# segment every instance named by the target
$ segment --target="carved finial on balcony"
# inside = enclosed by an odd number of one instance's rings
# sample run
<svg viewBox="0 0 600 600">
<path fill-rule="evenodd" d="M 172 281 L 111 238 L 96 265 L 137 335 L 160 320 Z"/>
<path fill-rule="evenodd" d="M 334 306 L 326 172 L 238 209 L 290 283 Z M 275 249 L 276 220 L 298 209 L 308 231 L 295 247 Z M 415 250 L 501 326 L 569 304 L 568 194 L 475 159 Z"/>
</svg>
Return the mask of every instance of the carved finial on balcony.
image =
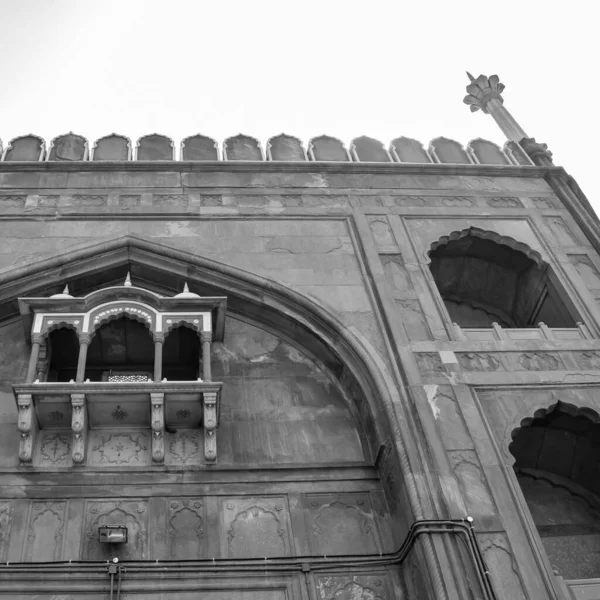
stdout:
<svg viewBox="0 0 600 600">
<path fill-rule="evenodd" d="M 128 271 L 124 284 L 125 287 L 131 287 L 132 285 L 130 274 Z"/>
<path fill-rule="evenodd" d="M 189 287 L 186 281 L 184 284 L 183 292 L 185 293 L 189 293 Z"/>
<path fill-rule="evenodd" d="M 500 103 L 504 103 L 501 94 L 505 88 L 504 84 L 500 83 L 498 75 L 493 75 L 488 78 L 485 74 L 475 78 L 468 72 L 466 72 L 471 82 L 466 89 L 468 94 L 464 99 L 464 103 L 470 105 L 470 110 L 473 112 L 480 110 L 487 114 L 488 112 L 487 104 L 492 99 L 497 99 Z"/>
</svg>

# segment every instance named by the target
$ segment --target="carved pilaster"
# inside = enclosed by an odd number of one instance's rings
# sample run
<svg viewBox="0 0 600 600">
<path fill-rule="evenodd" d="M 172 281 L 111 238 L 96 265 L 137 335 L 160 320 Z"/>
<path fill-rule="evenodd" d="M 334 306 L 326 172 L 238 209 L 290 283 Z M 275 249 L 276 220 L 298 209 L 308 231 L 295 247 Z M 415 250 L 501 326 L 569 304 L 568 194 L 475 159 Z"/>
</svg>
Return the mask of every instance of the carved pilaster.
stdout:
<svg viewBox="0 0 600 600">
<path fill-rule="evenodd" d="M 164 431 L 165 427 L 164 410 L 164 393 L 151 393 L 151 417 L 152 439 L 152 460 L 157 463 L 164 462 L 165 451 L 164 446 Z"/>
<path fill-rule="evenodd" d="M 32 394 L 19 394 L 17 399 L 18 411 L 18 429 L 20 433 L 19 456 L 19 460 L 23 463 L 31 463 L 33 455 L 33 451 L 35 439 L 38 428 L 37 420 L 35 416 Z"/>
<path fill-rule="evenodd" d="M 163 333 L 157 332 L 153 332 L 152 335 L 155 349 L 154 370 L 154 382 L 160 382 L 162 378 L 162 356 L 163 346 L 165 338 Z"/>
<path fill-rule="evenodd" d="M 35 379 L 42 381 L 46 381 L 49 364 L 48 355 L 48 341 L 43 341 L 40 346 L 40 349 L 37 362 L 36 369 Z"/>
<path fill-rule="evenodd" d="M 85 452 L 87 436 L 87 410 L 85 402 L 85 394 L 76 393 L 78 394 L 71 394 L 72 414 L 72 460 L 75 465 L 83 464 L 85 460 Z"/>
<path fill-rule="evenodd" d="M 202 355 L 202 365 L 203 381 L 211 381 L 212 377 L 211 372 L 211 352 L 212 332 L 208 331 L 201 331 Z"/>
<path fill-rule="evenodd" d="M 217 438 L 216 434 L 217 424 L 217 392 L 205 392 L 203 395 L 204 419 L 203 417 L 204 435 L 204 453 L 206 462 L 215 462 L 217 458 Z"/>
</svg>

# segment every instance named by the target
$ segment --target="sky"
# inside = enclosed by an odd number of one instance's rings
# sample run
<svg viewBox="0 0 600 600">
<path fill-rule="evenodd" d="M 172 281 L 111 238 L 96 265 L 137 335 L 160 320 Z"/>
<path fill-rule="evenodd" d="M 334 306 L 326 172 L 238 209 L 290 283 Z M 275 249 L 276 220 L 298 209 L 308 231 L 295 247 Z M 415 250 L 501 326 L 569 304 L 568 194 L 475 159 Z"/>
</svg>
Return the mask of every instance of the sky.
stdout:
<svg viewBox="0 0 600 600">
<path fill-rule="evenodd" d="M 264 144 L 269 137 L 285 132 L 305 141 L 324 133 L 348 141 L 364 134 L 388 142 L 403 135 L 428 143 L 434 137 L 445 136 L 464 143 L 479 136 L 501 144 L 506 140 L 489 115 L 473 113 L 462 102 L 468 82 L 466 74 L 497 74 L 506 86 L 503 102 L 528 135 L 548 144 L 556 162 L 574 176 L 596 209 L 600 213 L 600 182 L 593 148 L 600 135 L 598 61 L 600 57 L 596 1 L 475 0 L 371 0 L 363 3 L 356 0 L 227 0 L 0 0 L 0 137 L 5 145 L 15 136 L 34 132 L 47 140 L 71 130 L 92 140 L 116 131 L 134 140 L 147 133 L 161 133 L 173 138 L 177 145 L 186 136 L 201 132 L 220 141 L 239 132 L 255 136 Z"/>
</svg>

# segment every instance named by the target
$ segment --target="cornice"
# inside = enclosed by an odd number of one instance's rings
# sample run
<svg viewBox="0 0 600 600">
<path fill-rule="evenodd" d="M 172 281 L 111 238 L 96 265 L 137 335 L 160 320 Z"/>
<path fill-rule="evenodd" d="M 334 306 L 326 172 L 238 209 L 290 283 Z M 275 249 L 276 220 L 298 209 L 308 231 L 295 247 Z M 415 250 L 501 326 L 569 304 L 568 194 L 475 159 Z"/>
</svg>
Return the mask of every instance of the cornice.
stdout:
<svg viewBox="0 0 600 600">
<path fill-rule="evenodd" d="M 50 162 L 0 162 L 0 173 L 7 172 L 15 173 L 24 172 L 174 172 L 198 173 L 211 172 L 244 173 L 311 173 L 315 172 L 357 174 L 453 175 L 503 177 L 545 177 L 549 171 L 563 170 L 557 167 L 498 165 L 452 164 L 380 163 L 354 162 L 327 162 L 309 161 L 305 162 L 237 161 L 138 161 L 116 162 L 110 161 L 94 162 L 88 161 Z"/>
</svg>

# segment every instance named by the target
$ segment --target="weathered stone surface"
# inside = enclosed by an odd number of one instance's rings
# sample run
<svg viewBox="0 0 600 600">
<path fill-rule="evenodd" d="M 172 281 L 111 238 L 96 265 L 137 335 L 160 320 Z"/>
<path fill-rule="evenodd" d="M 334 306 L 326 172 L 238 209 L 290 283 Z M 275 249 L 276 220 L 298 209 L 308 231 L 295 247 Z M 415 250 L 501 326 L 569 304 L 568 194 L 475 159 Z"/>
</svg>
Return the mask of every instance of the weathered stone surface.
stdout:
<svg viewBox="0 0 600 600">
<path fill-rule="evenodd" d="M 316 161 L 337 161 L 344 162 L 349 160 L 347 151 L 342 142 L 336 138 L 335 138 L 326 135 L 317 137 L 311 139 L 309 143 L 309 156 Z"/>
<path fill-rule="evenodd" d="M 12 139 L 5 151 L 3 161 L 39 161 L 44 159 L 44 151 L 45 145 L 43 140 L 37 136 L 33 135 L 29 135 Z"/>
<path fill-rule="evenodd" d="M 306 161 L 306 153 L 301 141 L 299 139 L 288 135 L 282 134 L 280 135 L 269 139 L 267 144 L 268 158 L 275 161 Z"/>
<path fill-rule="evenodd" d="M 69 133 L 53 139 L 49 153 L 48 160 L 53 161 L 79 161 L 86 160 L 88 156 L 88 143 L 86 139 L 81 136 L 71 133 Z"/>
<path fill-rule="evenodd" d="M 211 161 L 219 159 L 218 149 L 218 145 L 216 141 L 209 137 L 201 135 L 195 135 L 187 138 L 182 141 L 182 160 L 201 161 Z"/>
<path fill-rule="evenodd" d="M 165 136 L 157 134 L 151 134 L 140 138 L 137 143 L 136 160 L 147 160 L 151 161 L 170 160 L 174 160 L 174 148 L 173 141 L 169 138 Z"/>
<path fill-rule="evenodd" d="M 497 145 L 487 140 L 477 139 L 469 142 L 467 149 L 471 151 L 476 160 L 480 164 L 491 164 L 506 165 L 511 164 L 507 157 Z"/>
<path fill-rule="evenodd" d="M 116 134 L 112 134 L 96 140 L 93 150 L 93 161 L 125 161 L 131 159 L 131 142 L 127 137 Z"/>
<path fill-rule="evenodd" d="M 401 137 L 392 141 L 390 147 L 390 152 L 395 155 L 399 162 L 412 163 L 430 163 L 431 159 L 421 143 L 409 138 Z"/>
<path fill-rule="evenodd" d="M 351 145 L 351 151 L 355 160 L 362 162 L 390 162 L 391 158 L 381 142 L 372 138 L 365 136 L 353 139 Z"/>
<path fill-rule="evenodd" d="M 223 146 L 224 158 L 227 160 L 235 160 L 258 161 L 264 160 L 260 143 L 256 139 L 250 136 L 240 134 L 229 138 L 224 141 Z"/>
</svg>

